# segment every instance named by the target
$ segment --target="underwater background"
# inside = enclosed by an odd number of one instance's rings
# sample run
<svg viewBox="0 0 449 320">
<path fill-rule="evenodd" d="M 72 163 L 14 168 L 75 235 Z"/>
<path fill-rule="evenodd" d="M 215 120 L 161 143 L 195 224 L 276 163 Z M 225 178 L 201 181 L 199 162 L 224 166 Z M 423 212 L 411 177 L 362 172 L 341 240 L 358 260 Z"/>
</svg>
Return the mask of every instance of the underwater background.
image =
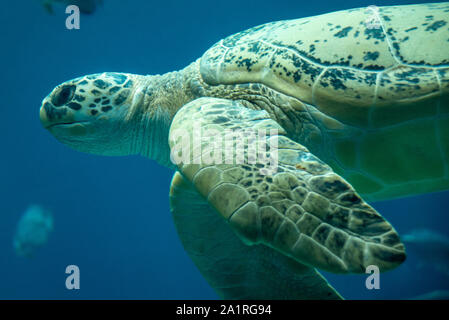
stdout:
<svg viewBox="0 0 449 320">
<path fill-rule="evenodd" d="M 168 193 L 172 172 L 150 160 L 140 157 L 102 157 L 76 152 L 56 141 L 39 123 L 39 108 L 42 100 L 57 84 L 82 75 L 110 71 L 143 74 L 156 74 L 181 69 L 199 57 L 218 40 L 239 31 L 271 21 L 304 17 L 355 7 L 421 3 L 426 1 L 325 1 L 262 0 L 192 1 L 105 0 L 93 14 L 81 16 L 80 30 L 68 30 L 65 26 L 65 5 L 54 5 L 54 15 L 47 13 L 38 0 L 22 0 L 3 3 L 0 13 L 1 65 L 0 88 L 0 299 L 218 299 L 185 252 L 176 233 L 169 209 Z M 366 275 L 335 275 L 322 272 L 340 294 L 349 299 L 406 299 L 437 290 L 449 290 L 449 272 L 434 267 L 446 261 L 424 260 L 409 249 L 407 261 L 396 269 L 380 276 L 380 290 L 367 290 L 365 286 Z M 396 200 L 374 203 L 374 207 L 403 235 L 419 227 L 449 236 L 449 191 Z M 14 250 L 13 241 L 20 218 L 31 204 L 38 204 L 53 212 L 53 229 L 46 244 L 30 258 L 18 256 Z M 80 290 L 67 290 L 65 268 L 71 264 L 78 265 L 81 273 Z"/>
</svg>

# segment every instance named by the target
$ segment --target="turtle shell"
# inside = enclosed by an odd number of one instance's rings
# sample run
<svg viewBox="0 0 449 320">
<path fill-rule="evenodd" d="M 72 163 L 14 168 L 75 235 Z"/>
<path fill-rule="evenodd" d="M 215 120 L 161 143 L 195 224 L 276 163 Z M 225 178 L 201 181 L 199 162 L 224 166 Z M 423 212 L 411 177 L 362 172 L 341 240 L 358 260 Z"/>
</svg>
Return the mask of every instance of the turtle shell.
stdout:
<svg viewBox="0 0 449 320">
<path fill-rule="evenodd" d="M 274 22 L 255 27 L 228 37 L 214 45 L 201 57 L 200 72 L 205 82 L 211 85 L 246 83 L 261 83 L 273 89 L 312 105 L 324 113 L 347 124 L 365 128 L 379 128 L 410 120 L 431 117 L 439 113 L 449 113 L 449 3 L 363 8 L 335 12 L 307 18 Z"/>
</svg>

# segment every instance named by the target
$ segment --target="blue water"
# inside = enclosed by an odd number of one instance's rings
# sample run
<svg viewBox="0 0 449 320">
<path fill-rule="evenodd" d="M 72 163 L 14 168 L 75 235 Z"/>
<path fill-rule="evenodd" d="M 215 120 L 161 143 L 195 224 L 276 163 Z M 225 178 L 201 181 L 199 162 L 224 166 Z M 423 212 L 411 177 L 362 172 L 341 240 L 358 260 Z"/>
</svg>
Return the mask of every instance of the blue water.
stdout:
<svg viewBox="0 0 449 320">
<path fill-rule="evenodd" d="M 244 2 L 240 0 L 214 1 L 136 1 L 107 0 L 93 15 L 81 17 L 81 30 L 66 30 L 64 7 L 56 7 L 53 17 L 46 13 L 36 0 L 8 1 L 8 6 L 3 5 L 0 12 L 1 66 L 0 89 L 0 253 L 0 298 L 80 299 L 118 298 L 175 299 L 213 299 L 218 297 L 202 277 L 183 249 L 176 233 L 169 210 L 168 193 L 172 172 L 142 157 L 102 157 L 75 152 L 57 141 L 41 127 L 38 114 L 41 101 L 55 85 L 72 78 L 86 74 L 108 71 L 148 74 L 163 73 L 182 68 L 194 60 L 219 39 L 244 29 L 270 21 L 302 17 L 353 7 L 415 3 L 424 1 L 315 1 L 261 0 Z M 343 296 L 354 299 L 403 299 L 434 290 L 449 289 L 449 278 L 430 269 L 418 269 L 418 258 L 409 253 L 407 261 L 394 271 L 381 275 L 381 289 L 369 291 L 365 287 L 365 276 L 325 275 Z M 433 229 L 445 234 L 449 234 L 449 191 L 422 196 L 373 204 L 402 234 L 416 227 Z M 12 243 L 17 222 L 30 203 L 40 204 L 53 211 L 55 224 L 48 243 L 32 260 L 15 256 Z M 81 289 L 68 291 L 65 287 L 65 267 L 72 264 L 78 265 L 81 272 Z"/>
</svg>

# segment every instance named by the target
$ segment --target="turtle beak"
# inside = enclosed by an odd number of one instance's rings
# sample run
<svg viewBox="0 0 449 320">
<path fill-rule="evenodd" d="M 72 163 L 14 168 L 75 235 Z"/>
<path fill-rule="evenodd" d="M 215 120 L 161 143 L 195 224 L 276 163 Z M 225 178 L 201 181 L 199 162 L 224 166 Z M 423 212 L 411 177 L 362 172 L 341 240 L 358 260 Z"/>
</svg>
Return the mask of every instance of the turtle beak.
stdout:
<svg viewBox="0 0 449 320">
<path fill-rule="evenodd" d="M 69 124 L 75 122 L 73 113 L 65 106 L 55 107 L 47 98 L 43 100 L 42 105 L 40 109 L 39 115 L 42 126 L 47 129 L 55 125 L 62 124 Z"/>
<path fill-rule="evenodd" d="M 47 129 L 50 125 L 51 127 L 51 122 L 48 117 L 47 114 L 47 113 L 44 107 L 44 104 L 43 104 L 40 109 L 39 115 L 42 126 Z"/>
<path fill-rule="evenodd" d="M 66 114 L 67 110 L 64 109 L 66 108 L 56 108 L 49 102 L 45 99 L 42 104 L 39 114 L 40 120 L 42 125 L 45 129 L 49 129 L 51 126 L 56 124 L 61 121 L 62 116 Z"/>
</svg>

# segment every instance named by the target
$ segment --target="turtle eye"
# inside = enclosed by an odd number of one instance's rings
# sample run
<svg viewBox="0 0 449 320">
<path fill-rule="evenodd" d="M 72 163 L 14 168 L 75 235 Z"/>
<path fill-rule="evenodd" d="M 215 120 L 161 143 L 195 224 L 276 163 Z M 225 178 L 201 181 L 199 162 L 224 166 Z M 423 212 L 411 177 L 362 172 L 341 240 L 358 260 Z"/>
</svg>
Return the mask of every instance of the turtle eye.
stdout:
<svg viewBox="0 0 449 320">
<path fill-rule="evenodd" d="M 51 100 L 54 106 L 58 107 L 63 105 L 70 101 L 73 97 L 76 90 L 76 86 L 74 85 L 64 85 L 57 89 L 57 90 L 54 94 Z"/>
</svg>

